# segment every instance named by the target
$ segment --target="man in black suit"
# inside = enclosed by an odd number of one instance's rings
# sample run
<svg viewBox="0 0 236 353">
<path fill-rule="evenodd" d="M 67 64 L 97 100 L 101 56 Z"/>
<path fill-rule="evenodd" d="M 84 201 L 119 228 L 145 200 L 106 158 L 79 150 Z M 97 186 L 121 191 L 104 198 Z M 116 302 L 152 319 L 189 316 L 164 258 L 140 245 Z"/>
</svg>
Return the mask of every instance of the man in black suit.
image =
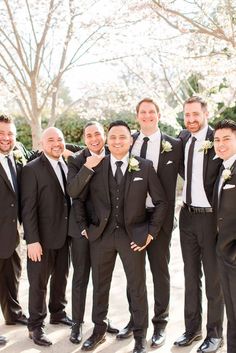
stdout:
<svg viewBox="0 0 236 353">
<path fill-rule="evenodd" d="M 236 353 L 236 219 L 235 215 L 236 205 L 236 123 L 231 120 L 222 120 L 215 127 L 214 144 L 216 155 L 223 159 L 223 165 L 214 188 L 214 200 L 215 212 L 217 215 L 218 236 L 217 243 L 217 251 L 220 276 L 226 307 L 226 311 L 228 320 L 227 331 L 227 353 Z"/>
<path fill-rule="evenodd" d="M 186 100 L 184 104 L 184 120 L 186 129 L 181 132 L 180 137 L 183 141 L 185 158 L 184 157 L 185 181 L 183 191 L 183 205 L 180 212 L 180 218 L 179 222 L 181 247 L 184 264 L 185 288 L 185 333 L 174 342 L 174 345 L 181 347 L 190 345 L 194 341 L 202 339 L 202 286 L 201 282 L 202 278 L 202 265 L 204 270 L 205 278 L 207 305 L 207 326 L 206 324 L 207 335 L 205 339 L 198 349 L 198 352 L 216 352 L 222 344 L 223 300 L 217 267 L 216 250 L 216 224 L 212 208 L 213 194 L 213 189 L 222 161 L 215 155 L 213 147 L 213 131 L 208 125 L 208 116 L 207 103 L 200 97 L 195 96 Z"/>
<path fill-rule="evenodd" d="M 73 324 L 70 339 L 71 342 L 77 344 L 81 342 L 82 338 L 82 325 L 84 318 L 86 295 L 90 272 L 91 266 L 90 248 L 88 239 L 81 235 L 79 225 L 76 219 L 76 211 L 77 199 L 80 194 L 88 182 L 88 178 L 86 176 L 86 168 L 90 169 L 96 167 L 104 156 L 109 152 L 105 146 L 105 134 L 103 126 L 99 123 L 95 121 L 91 121 L 85 125 L 83 133 L 84 142 L 87 147 L 80 153 L 77 154 L 68 158 L 68 183 L 67 187 L 68 193 L 73 199 L 72 208 L 70 213 L 69 226 L 69 231 L 68 233 L 72 238 L 71 246 L 72 262 L 74 269 L 72 284 L 72 316 Z M 110 321 L 108 323 L 107 332 L 115 334 L 119 332 L 117 329 L 111 326 Z"/>
<path fill-rule="evenodd" d="M 87 176 L 90 180 L 79 198 L 78 217 L 83 234 L 90 240 L 94 291 L 93 300 L 93 309 L 92 318 L 95 325 L 92 336 L 87 339 L 82 346 L 82 350 L 91 350 L 104 341 L 107 324 L 105 320 L 108 307 L 108 301 L 111 279 L 117 253 L 120 255 L 124 268 L 130 290 L 131 302 L 134 320 L 134 334 L 135 342 L 134 353 L 145 353 L 145 339 L 148 322 L 147 301 L 145 278 L 145 254 L 143 250 L 158 234 L 165 216 L 167 208 L 164 192 L 160 182 L 153 168 L 152 162 L 138 158 L 129 158 L 129 150 L 132 143 L 132 139 L 128 125 L 120 120 L 110 125 L 107 142 L 111 154 L 103 159 L 93 170 L 87 167 Z M 154 204 L 153 214 L 148 218 L 145 204 L 148 191 Z M 93 212 L 86 211 L 86 199 L 91 203 Z"/>
<path fill-rule="evenodd" d="M 145 98 L 138 103 L 136 109 L 137 117 L 140 127 L 140 132 L 133 134 L 134 142 L 131 150 L 133 155 L 142 157 L 151 160 L 158 175 L 167 197 L 168 203 L 168 209 L 166 218 L 157 237 L 147 248 L 147 253 L 153 278 L 154 290 L 154 316 L 152 320 L 154 329 L 150 347 L 157 348 L 163 345 L 165 341 L 165 328 L 167 324 L 169 315 L 170 282 L 170 278 L 168 266 L 170 258 L 170 244 L 174 218 L 176 182 L 182 153 L 182 142 L 161 132 L 158 126 L 160 118 L 160 113 L 158 105 L 151 98 Z M 132 316 L 128 324 L 117 336 L 118 340 L 131 336 L 133 325 Z M 153 211 L 153 206 L 149 196 L 146 206 L 149 213 Z"/>
<path fill-rule="evenodd" d="M 20 197 L 19 183 L 23 164 L 24 156 L 21 150 L 13 151 L 16 145 L 16 128 L 11 118 L 5 115 L 0 115 L 0 196 L 1 200 L 0 205 L 0 237 L 1 241 L 0 254 L 0 302 L 4 318 L 7 325 L 12 325 L 19 323 L 27 325 L 27 319 L 23 313 L 18 298 L 19 283 L 21 275 L 21 260 L 18 253 L 17 248 L 20 239 L 18 230 L 17 223 L 21 222 L 21 218 L 19 205 Z M 5 344 L 6 340 L 1 335 L 0 340 L 0 345 Z"/>
<path fill-rule="evenodd" d="M 50 276 L 50 295 L 49 300 L 50 324 L 57 324 L 62 323 L 70 326 L 72 322 L 66 315 L 65 308 L 66 302 L 65 293 L 69 268 L 69 245 L 67 236 L 68 232 L 68 221 L 70 206 L 70 199 L 66 192 L 66 182 L 67 166 L 62 158 L 62 154 L 64 150 L 65 146 L 64 138 L 62 132 L 58 129 L 51 127 L 44 131 L 42 137 L 42 147 L 43 153 L 37 158 L 29 163 L 23 168 L 22 175 L 22 215 L 24 230 L 24 234 L 27 244 L 28 255 L 27 268 L 29 282 L 30 286 L 29 291 L 29 313 L 30 315 L 28 323 L 29 335 L 33 340 L 35 344 L 46 346 L 53 344 L 47 337 L 44 332 L 44 320 L 47 314 L 46 307 L 46 294 L 47 284 Z"/>
</svg>

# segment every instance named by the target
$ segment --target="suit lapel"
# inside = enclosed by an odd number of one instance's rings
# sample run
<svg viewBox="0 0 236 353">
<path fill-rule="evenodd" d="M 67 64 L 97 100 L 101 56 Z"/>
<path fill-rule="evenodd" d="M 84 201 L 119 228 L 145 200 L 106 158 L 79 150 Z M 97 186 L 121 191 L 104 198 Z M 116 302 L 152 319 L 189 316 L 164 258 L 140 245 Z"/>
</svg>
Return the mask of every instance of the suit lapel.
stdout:
<svg viewBox="0 0 236 353">
<path fill-rule="evenodd" d="M 109 184 L 109 175 L 110 161 L 110 157 L 108 156 L 104 158 L 104 161 L 102 165 L 102 174 L 103 178 L 104 190 L 106 194 L 108 200 L 110 201 Z"/>
<path fill-rule="evenodd" d="M 159 172 L 159 175 L 163 169 L 163 167 L 165 163 L 167 153 L 161 153 L 162 149 L 162 144 L 163 140 L 167 141 L 167 138 L 165 134 L 163 133 L 161 133 L 160 146 L 159 158 L 157 171 Z"/>
<path fill-rule="evenodd" d="M 51 164 L 45 155 L 42 152 L 42 155 L 38 158 L 41 158 L 41 160 L 44 166 L 45 166 L 52 177 L 54 179 L 55 183 L 59 189 L 63 194 L 64 195 L 63 191 L 57 176 Z"/>
<path fill-rule="evenodd" d="M 11 191 L 15 194 L 15 192 L 12 187 L 10 180 L 9 180 L 5 171 L 1 163 L 0 164 L 0 174 L 4 180 Z"/>
<path fill-rule="evenodd" d="M 202 152 L 204 153 L 203 166 L 203 181 L 205 181 L 206 177 L 207 166 L 208 164 L 209 158 L 212 158 L 212 153 L 210 153 L 210 149 L 207 153 Z M 209 126 L 208 128 L 206 138 L 206 140 L 208 140 L 212 141 L 213 135 L 213 131 Z"/>
</svg>

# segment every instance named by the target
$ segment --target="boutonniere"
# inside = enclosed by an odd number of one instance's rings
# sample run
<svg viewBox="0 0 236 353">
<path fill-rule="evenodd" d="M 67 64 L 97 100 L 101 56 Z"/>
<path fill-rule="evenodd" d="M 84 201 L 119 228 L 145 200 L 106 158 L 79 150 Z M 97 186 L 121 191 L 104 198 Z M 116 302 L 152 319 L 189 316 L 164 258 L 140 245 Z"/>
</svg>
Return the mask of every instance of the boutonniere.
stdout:
<svg viewBox="0 0 236 353">
<path fill-rule="evenodd" d="M 139 166 L 139 162 L 135 157 L 131 156 L 129 159 L 128 164 L 128 170 L 129 172 L 134 171 L 138 171 L 140 170 Z"/>
<path fill-rule="evenodd" d="M 231 169 L 227 168 L 223 170 L 222 175 L 223 180 L 226 181 L 230 179 L 232 175 Z"/>
<path fill-rule="evenodd" d="M 18 150 L 14 150 L 13 152 L 13 156 L 16 162 L 17 163 L 22 164 L 24 166 L 26 163 L 26 159 L 22 153 L 22 152 Z"/>
<path fill-rule="evenodd" d="M 203 141 L 201 148 L 197 151 L 200 152 L 205 152 L 203 153 L 207 154 L 208 150 L 212 148 L 213 146 L 213 142 L 209 140 L 204 140 L 206 141 Z"/>
<path fill-rule="evenodd" d="M 161 153 L 168 152 L 172 151 L 172 146 L 170 142 L 163 140 L 162 143 L 162 149 Z"/>
</svg>

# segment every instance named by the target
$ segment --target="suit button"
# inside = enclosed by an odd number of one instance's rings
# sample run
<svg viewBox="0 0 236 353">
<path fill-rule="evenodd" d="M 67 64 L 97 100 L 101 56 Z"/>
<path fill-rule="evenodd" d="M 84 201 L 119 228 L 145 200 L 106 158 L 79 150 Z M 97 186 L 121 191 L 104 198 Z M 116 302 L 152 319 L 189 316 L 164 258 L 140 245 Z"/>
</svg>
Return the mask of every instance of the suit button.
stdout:
<svg viewBox="0 0 236 353">
<path fill-rule="evenodd" d="M 218 221 L 222 221 L 223 219 L 224 218 L 219 218 Z"/>
<path fill-rule="evenodd" d="M 119 207 L 120 206 L 116 206 L 117 210 Z"/>
<path fill-rule="evenodd" d="M 105 219 L 103 220 L 107 222 L 108 219 L 107 218 L 103 218 Z"/>
<path fill-rule="evenodd" d="M 16 221 L 17 220 L 13 219 L 12 222 L 15 223 Z"/>
<path fill-rule="evenodd" d="M 118 229 L 119 229 L 119 226 L 117 224 L 115 228 Z"/>
<path fill-rule="evenodd" d="M 64 206 L 67 207 L 67 203 L 64 203 Z"/>
<path fill-rule="evenodd" d="M 66 220 L 69 218 L 66 216 L 65 219 Z"/>
<path fill-rule="evenodd" d="M 11 207 L 14 207 L 16 205 L 12 204 L 11 203 Z"/>
</svg>

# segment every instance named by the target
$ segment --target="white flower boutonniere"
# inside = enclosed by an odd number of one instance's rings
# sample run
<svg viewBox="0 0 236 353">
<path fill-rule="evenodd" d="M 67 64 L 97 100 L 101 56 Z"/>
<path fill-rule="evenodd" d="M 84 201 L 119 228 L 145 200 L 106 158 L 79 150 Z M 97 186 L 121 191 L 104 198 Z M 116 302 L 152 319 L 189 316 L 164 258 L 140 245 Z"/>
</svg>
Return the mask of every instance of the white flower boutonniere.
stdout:
<svg viewBox="0 0 236 353">
<path fill-rule="evenodd" d="M 162 143 L 162 149 L 161 153 L 168 152 L 172 151 L 172 146 L 170 142 L 163 140 Z"/>
<path fill-rule="evenodd" d="M 229 168 L 225 168 L 227 169 L 224 169 L 222 173 L 222 177 L 224 180 L 225 181 L 229 180 L 230 179 L 232 174 L 230 169 Z"/>
<path fill-rule="evenodd" d="M 213 146 L 213 142 L 209 140 L 204 140 L 206 141 L 203 141 L 201 148 L 197 151 L 200 152 L 205 152 L 203 153 L 207 154 L 208 150 L 212 148 Z"/>
<path fill-rule="evenodd" d="M 139 166 L 139 162 L 135 157 L 131 156 L 129 159 L 128 164 L 128 170 L 129 172 L 134 171 L 138 171 L 140 170 Z"/>
<path fill-rule="evenodd" d="M 13 153 L 14 158 L 16 162 L 17 163 L 22 164 L 24 166 L 26 163 L 26 159 L 22 153 L 22 152 L 18 150 L 14 150 Z"/>
</svg>

